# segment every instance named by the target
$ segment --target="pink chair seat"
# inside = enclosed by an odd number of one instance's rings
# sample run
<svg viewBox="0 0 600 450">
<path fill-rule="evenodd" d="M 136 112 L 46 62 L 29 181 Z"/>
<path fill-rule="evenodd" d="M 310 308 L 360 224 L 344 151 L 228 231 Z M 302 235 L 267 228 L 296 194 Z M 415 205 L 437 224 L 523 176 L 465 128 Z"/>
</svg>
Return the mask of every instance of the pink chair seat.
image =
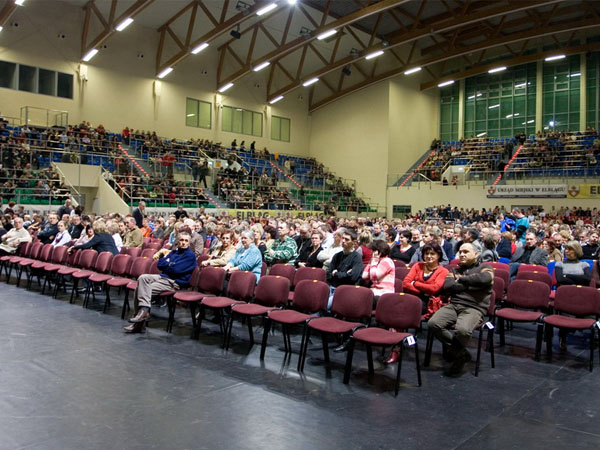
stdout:
<svg viewBox="0 0 600 450">
<path fill-rule="evenodd" d="M 7 255 L 0 257 L 0 261 L 4 262 L 5 261 L 9 261 L 12 257 L 13 256 Z"/>
<path fill-rule="evenodd" d="M 33 265 L 36 261 L 31 259 L 22 259 L 17 263 L 21 266 L 26 267 L 24 266 L 29 266 Z"/>
<path fill-rule="evenodd" d="M 17 264 L 18 263 L 22 260 L 25 259 L 29 259 L 24 257 L 18 256 L 8 256 L 9 260 L 8 258 L 9 263 L 13 264 Z"/>
<path fill-rule="evenodd" d="M 79 268 L 69 267 L 65 266 L 61 266 L 61 267 L 58 271 L 59 274 L 62 275 L 70 275 L 80 270 Z"/>
<path fill-rule="evenodd" d="M 79 270 L 79 271 L 72 273 L 73 278 L 80 279 L 87 278 L 94 274 L 94 272 L 87 270 Z"/>
<path fill-rule="evenodd" d="M 169 290 L 160 293 L 159 296 L 164 297 L 170 296 L 174 296 L 174 294 L 178 291 L 173 290 Z"/>
<path fill-rule="evenodd" d="M 413 335 L 409 333 L 393 332 L 385 329 L 373 327 L 368 328 L 364 328 L 357 330 L 353 333 L 353 338 L 363 342 L 375 345 L 395 345 L 401 342 L 409 336 Z"/>
<path fill-rule="evenodd" d="M 288 324 L 298 324 L 302 323 L 311 318 L 316 317 L 312 315 L 306 314 L 293 310 L 283 310 L 277 309 L 269 312 L 268 317 L 272 320 L 279 323 Z"/>
<path fill-rule="evenodd" d="M 541 316 L 542 318 L 543 313 L 534 311 L 529 311 L 521 310 L 510 308 L 503 308 L 496 311 L 496 316 L 501 317 L 507 320 L 527 322 L 533 322 L 537 321 Z"/>
<path fill-rule="evenodd" d="M 592 327 L 595 323 L 595 319 L 578 318 L 560 315 L 549 315 L 544 318 L 545 323 L 549 324 L 549 325 L 563 328 L 576 329 L 580 330 L 584 329 L 588 329 Z"/>
<path fill-rule="evenodd" d="M 112 287 L 120 287 L 125 286 L 132 281 L 131 279 L 127 278 L 117 277 L 119 278 L 113 278 L 107 281 L 107 284 Z"/>
<path fill-rule="evenodd" d="M 96 273 L 89 277 L 90 282 L 101 283 L 106 282 L 109 280 L 113 278 L 112 275 Z"/>
<path fill-rule="evenodd" d="M 358 322 L 349 322 L 330 317 L 323 317 L 312 320 L 307 324 L 314 329 L 322 332 L 336 334 L 341 334 L 346 333 L 352 331 L 356 327 L 364 325 Z"/>
<path fill-rule="evenodd" d="M 289 291 L 288 298 L 288 302 L 293 302 L 294 298 L 294 293 L 292 290 L 290 293 Z"/>
<path fill-rule="evenodd" d="M 227 297 L 205 297 L 201 302 L 202 305 L 212 308 L 225 308 L 231 306 L 235 304 L 244 303 Z"/>
<path fill-rule="evenodd" d="M 256 304 L 249 304 L 245 303 L 243 304 L 239 304 L 233 305 L 232 309 L 237 313 L 252 316 L 256 316 L 266 314 L 273 309 L 273 307 L 269 307 Z"/>
<path fill-rule="evenodd" d="M 177 292 L 174 297 L 175 300 L 185 302 L 195 302 L 200 301 L 204 298 L 208 296 L 210 296 L 210 294 L 206 294 L 197 292 L 190 291 L 187 291 L 183 292 Z"/>
<path fill-rule="evenodd" d="M 44 269 L 46 265 L 50 264 L 49 263 L 45 261 L 35 261 L 31 266 L 32 269 Z"/>
<path fill-rule="evenodd" d="M 126 286 L 127 289 L 132 290 L 136 290 L 138 285 L 137 281 L 129 281 Z"/>
<path fill-rule="evenodd" d="M 63 265 L 57 264 L 46 264 L 46 265 L 44 268 L 45 271 L 51 272 L 55 272 L 59 270 L 62 266 Z"/>
</svg>

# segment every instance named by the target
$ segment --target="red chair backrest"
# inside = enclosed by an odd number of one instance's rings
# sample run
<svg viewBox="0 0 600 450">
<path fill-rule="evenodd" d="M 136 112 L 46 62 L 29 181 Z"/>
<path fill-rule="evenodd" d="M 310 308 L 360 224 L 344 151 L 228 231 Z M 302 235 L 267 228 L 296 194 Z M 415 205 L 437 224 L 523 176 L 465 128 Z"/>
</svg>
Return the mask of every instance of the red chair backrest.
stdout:
<svg viewBox="0 0 600 450">
<path fill-rule="evenodd" d="M 394 289 L 395 293 L 399 293 L 403 292 L 403 280 L 399 278 L 395 278 Z"/>
<path fill-rule="evenodd" d="M 32 242 L 25 242 L 27 243 L 23 243 L 17 248 L 16 255 L 24 257 L 28 257 L 31 251 L 33 244 Z"/>
<path fill-rule="evenodd" d="M 541 271 L 546 270 L 547 272 L 547 268 L 543 266 L 532 264 L 520 264 L 518 268 L 518 272 L 537 271 Z"/>
<path fill-rule="evenodd" d="M 509 271 L 509 265 L 505 263 L 497 262 L 487 262 L 485 263 L 491 266 L 495 269 L 499 269 Z"/>
<path fill-rule="evenodd" d="M 329 286 L 324 281 L 314 280 L 301 280 L 296 285 L 294 293 L 293 306 L 295 308 L 308 313 L 312 313 L 326 309 L 329 295 Z"/>
<path fill-rule="evenodd" d="M 154 260 L 147 258 L 138 257 L 136 258 L 132 258 L 132 262 L 130 267 L 131 267 L 129 272 L 132 278 L 137 279 L 140 275 L 150 273 L 150 268 Z"/>
<path fill-rule="evenodd" d="M 150 269 L 149 267 L 149 272 L 145 272 L 145 273 L 156 274 L 160 274 L 160 270 L 158 268 L 158 260 L 154 261 L 155 260 L 150 260 L 151 262 Z M 147 258 L 144 259 L 148 260 Z"/>
<path fill-rule="evenodd" d="M 493 287 L 493 291 L 495 294 L 495 298 L 498 299 L 502 299 L 505 289 L 505 283 L 503 279 L 499 277 L 495 276 L 494 278 Z"/>
<path fill-rule="evenodd" d="M 563 285 L 558 287 L 555 297 L 554 304 L 554 310 L 576 316 L 598 316 L 600 313 L 600 291 L 592 287 L 584 286 Z"/>
<path fill-rule="evenodd" d="M 200 292 L 218 295 L 222 292 L 226 273 L 224 269 L 220 268 L 212 267 L 208 266 L 201 270 L 198 278 L 197 287 Z"/>
<path fill-rule="evenodd" d="M 35 242 L 32 247 L 29 256 L 29 258 L 34 259 L 38 259 L 42 250 L 43 246 L 45 245 L 40 242 Z"/>
<path fill-rule="evenodd" d="M 266 306 L 278 306 L 286 304 L 290 287 L 290 280 L 284 276 L 274 275 L 266 275 L 268 276 L 261 277 L 255 289 L 254 296 L 255 302 Z"/>
<path fill-rule="evenodd" d="M 265 262 L 262 263 L 261 272 L 261 277 L 266 275 L 267 273 L 267 266 Z"/>
<path fill-rule="evenodd" d="M 323 268 L 307 267 L 301 267 L 296 270 L 294 277 L 293 284 L 295 287 L 301 281 L 305 280 L 309 280 L 326 281 L 326 272 Z"/>
<path fill-rule="evenodd" d="M 396 267 L 395 272 L 395 277 L 400 279 L 403 280 L 407 276 L 410 271 L 410 269 L 406 267 Z"/>
<path fill-rule="evenodd" d="M 156 252 L 156 250 L 152 248 L 147 248 L 143 250 L 142 251 L 140 255 L 140 256 L 146 258 L 152 258 Z"/>
<path fill-rule="evenodd" d="M 235 299 L 248 301 L 253 295 L 256 283 L 256 276 L 253 272 L 239 271 L 234 271 L 231 275 L 228 285 L 227 296 Z"/>
<path fill-rule="evenodd" d="M 133 259 L 129 255 L 123 254 L 118 254 L 113 257 L 110 270 L 111 273 L 116 276 L 122 276 L 125 274 L 129 273 Z"/>
<path fill-rule="evenodd" d="M 52 244 L 44 244 L 40 253 L 37 259 L 41 261 L 49 262 L 51 257 L 53 248 Z"/>
<path fill-rule="evenodd" d="M 60 246 L 55 248 L 52 254 L 52 262 L 55 264 L 62 264 L 66 261 L 68 254 L 68 247 L 64 246 Z"/>
<path fill-rule="evenodd" d="M 286 277 L 290 283 L 293 283 L 295 275 L 295 270 L 294 266 L 285 264 L 274 264 L 270 269 L 268 273 L 271 276 L 279 276 Z"/>
<path fill-rule="evenodd" d="M 531 271 L 527 271 L 525 272 L 518 272 L 516 279 L 519 280 L 530 280 L 542 282 L 548 284 L 551 288 L 553 284 L 552 278 L 547 272 Z"/>
<path fill-rule="evenodd" d="M 410 294 L 400 293 L 389 293 L 381 295 L 377 303 L 375 315 L 377 322 L 389 328 L 394 328 L 399 330 L 403 330 L 420 327 L 422 303 L 420 298 Z"/>
<path fill-rule="evenodd" d="M 122 246 L 120 252 L 120 254 L 127 254 L 128 256 L 128 247 Z"/>
<path fill-rule="evenodd" d="M 546 308 L 549 302 L 550 288 L 547 284 L 538 281 L 526 280 L 515 280 L 508 286 L 507 299 L 508 302 L 518 307 L 530 309 L 539 309 Z"/>
<path fill-rule="evenodd" d="M 394 264 L 396 268 L 401 267 L 407 267 L 406 263 L 400 260 L 393 260 Z"/>
<path fill-rule="evenodd" d="M 140 256 L 142 250 L 141 248 L 131 247 L 127 249 L 127 255 L 128 253 L 131 257 L 135 258 L 139 256 Z"/>
<path fill-rule="evenodd" d="M 334 294 L 331 312 L 350 320 L 358 320 L 370 318 L 372 314 L 373 292 L 369 289 L 365 287 L 350 285 L 343 285 L 336 288 Z"/>
<path fill-rule="evenodd" d="M 198 265 L 199 265 L 204 261 L 210 259 L 210 256 L 207 254 L 204 253 L 202 254 L 196 258 Z"/>
<path fill-rule="evenodd" d="M 111 252 L 102 252 L 97 256 L 96 262 L 94 266 L 94 270 L 99 273 L 107 273 L 112 263 L 113 255 Z"/>
<path fill-rule="evenodd" d="M 505 291 L 507 289 L 510 282 L 510 275 L 508 271 L 500 269 L 494 269 L 494 277 L 496 277 L 501 278 L 504 282 Z"/>
<path fill-rule="evenodd" d="M 91 249 L 85 249 L 82 253 L 79 260 L 79 267 L 83 269 L 89 269 L 93 267 L 99 254 L 95 250 Z"/>
</svg>

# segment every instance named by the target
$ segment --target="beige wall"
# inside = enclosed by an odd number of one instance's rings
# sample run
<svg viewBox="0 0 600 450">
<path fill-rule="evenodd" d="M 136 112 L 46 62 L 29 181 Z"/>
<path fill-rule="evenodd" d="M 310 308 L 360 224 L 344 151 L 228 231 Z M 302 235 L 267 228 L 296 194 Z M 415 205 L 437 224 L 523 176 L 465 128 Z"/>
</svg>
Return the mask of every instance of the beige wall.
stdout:
<svg viewBox="0 0 600 450">
<path fill-rule="evenodd" d="M 356 180 L 356 189 L 377 203 L 385 204 L 387 168 L 388 164 L 389 100 L 388 82 L 382 82 L 343 98 L 312 113 L 310 140 L 310 156 L 315 157 L 340 177 Z"/>
<path fill-rule="evenodd" d="M 94 200 L 96 207 L 94 207 L 94 211 L 101 214 L 108 213 L 118 213 L 124 216 L 130 213 L 130 207 L 124 202 L 110 185 L 100 177 L 98 181 L 98 188 Z"/>
<path fill-rule="evenodd" d="M 77 76 L 80 54 L 81 27 L 83 22 L 83 10 L 72 5 L 53 0 L 33 2 L 28 8 L 18 8 L 10 20 L 20 22 L 19 28 L 5 27 L 0 36 L 0 60 L 26 64 L 76 75 L 73 100 L 16 91 L 8 89 L 0 89 L 2 99 L 0 112 L 6 116 L 19 117 L 21 106 L 31 106 L 69 111 L 69 123 L 89 121 L 94 125 L 101 123 L 109 130 L 120 131 L 125 125 L 135 129 L 154 130 L 161 136 L 184 138 L 204 138 L 229 144 L 235 138 L 249 143 L 254 139 L 258 148 L 268 147 L 271 152 L 308 155 L 309 122 L 307 100 L 292 94 L 272 107 L 266 106 L 266 89 L 268 70 L 250 76 L 224 94 L 220 104 L 239 107 L 263 113 L 263 138 L 221 132 L 220 110 L 215 103 L 217 51 L 212 47 L 199 55 L 190 57 L 161 82 L 161 96 L 154 96 L 154 67 L 158 36 L 157 31 L 134 24 L 122 33 L 116 33 L 107 41 L 108 49 L 102 49 L 88 65 L 88 81 L 80 82 Z M 213 104 L 213 118 L 212 131 L 185 126 L 186 96 L 206 101 Z M 291 143 L 270 140 L 271 113 L 291 119 Z M 58 39 L 58 33 L 66 33 L 67 39 Z M 140 53 L 146 55 L 142 60 L 136 56 Z"/>
<path fill-rule="evenodd" d="M 479 185 L 445 186 L 428 183 L 413 183 L 412 187 L 388 187 L 388 210 L 391 216 L 392 205 L 412 205 L 413 212 L 435 205 L 445 205 L 449 204 L 461 208 L 470 209 L 493 208 L 497 206 L 504 206 L 507 210 L 514 206 L 535 205 L 540 205 L 547 210 L 551 210 L 553 206 L 562 206 L 591 208 L 598 207 L 598 199 L 590 199 L 542 198 L 487 198 L 487 188 L 484 184 Z"/>
</svg>

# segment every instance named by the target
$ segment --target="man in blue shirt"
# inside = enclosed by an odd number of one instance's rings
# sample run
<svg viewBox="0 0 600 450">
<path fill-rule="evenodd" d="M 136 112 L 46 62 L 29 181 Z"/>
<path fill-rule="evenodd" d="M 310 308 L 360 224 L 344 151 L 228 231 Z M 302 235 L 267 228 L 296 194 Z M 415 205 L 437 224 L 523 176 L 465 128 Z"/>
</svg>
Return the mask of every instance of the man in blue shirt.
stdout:
<svg viewBox="0 0 600 450">
<path fill-rule="evenodd" d="M 177 247 L 171 251 L 162 249 L 153 256 L 158 260 L 159 275 L 147 274 L 141 275 L 138 279 L 138 284 L 136 295 L 137 314 L 129 320 L 131 324 L 123 328 L 126 333 L 136 333 L 143 332 L 146 323 L 150 316 L 151 302 L 152 296 L 170 290 L 178 290 L 189 285 L 192 273 L 197 265 L 196 256 L 190 248 L 191 237 L 189 233 L 180 232 L 178 236 Z"/>
</svg>

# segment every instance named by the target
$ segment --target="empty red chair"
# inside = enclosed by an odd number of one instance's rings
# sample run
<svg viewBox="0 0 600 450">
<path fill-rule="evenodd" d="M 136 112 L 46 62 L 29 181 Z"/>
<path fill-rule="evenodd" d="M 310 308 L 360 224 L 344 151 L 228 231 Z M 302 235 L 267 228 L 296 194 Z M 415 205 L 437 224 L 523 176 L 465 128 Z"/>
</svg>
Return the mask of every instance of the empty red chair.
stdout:
<svg viewBox="0 0 600 450">
<path fill-rule="evenodd" d="M 67 260 L 68 256 L 68 247 L 64 246 L 61 246 L 54 248 L 50 262 L 46 263 L 43 268 L 44 276 L 44 283 L 42 289 L 42 295 L 45 291 L 46 285 L 51 283 L 56 277 L 58 271 Z"/>
<path fill-rule="evenodd" d="M 532 271 L 518 272 L 517 275 L 516 280 L 530 280 L 542 282 L 546 284 L 552 288 L 553 283 L 552 278 L 547 271 L 542 272 L 535 270 L 537 271 Z"/>
<path fill-rule="evenodd" d="M 117 287 L 120 289 L 129 285 L 133 281 L 137 282 L 137 278 L 142 274 L 149 273 L 150 267 L 153 261 L 152 259 L 137 257 L 139 258 L 131 258 L 131 263 L 128 271 L 124 273 L 119 277 L 112 278 L 106 282 L 107 286 L 107 295 L 111 295 L 109 293 L 110 287 Z M 126 311 L 130 309 L 128 300 L 129 290 L 127 288 L 123 304 L 121 318 L 124 319 Z"/>
<path fill-rule="evenodd" d="M 265 317 L 271 311 L 286 304 L 290 287 L 290 280 L 284 276 L 274 275 L 269 275 L 261 277 L 255 289 L 253 303 L 238 303 L 231 306 L 231 312 L 226 343 L 226 349 L 228 349 L 231 338 L 233 318 L 236 314 L 247 320 L 250 343 L 250 345 L 254 345 L 254 340 L 251 320 L 255 317 Z"/>
<path fill-rule="evenodd" d="M 326 272 L 323 268 L 309 267 L 301 267 L 296 270 L 294 277 L 293 284 L 294 289 L 299 282 L 303 280 L 309 280 L 326 281 Z M 288 301 L 293 303 L 294 299 L 294 291 L 291 291 L 288 295 Z"/>
<path fill-rule="evenodd" d="M 493 290 L 495 294 L 495 297 L 496 303 L 500 303 L 503 298 L 505 290 L 505 283 L 503 279 L 499 277 L 495 276 L 494 278 L 493 285 Z"/>
<path fill-rule="evenodd" d="M 196 280 L 195 290 L 181 292 L 177 292 L 174 296 L 174 300 L 189 305 L 190 312 L 192 319 L 193 328 L 192 337 L 198 337 L 203 316 L 203 309 L 201 308 L 201 312 L 198 318 L 196 318 L 196 309 L 197 303 L 207 296 L 216 296 L 222 293 L 226 273 L 224 269 L 209 266 L 201 269 Z M 224 330 L 224 324 L 219 316 L 221 328 L 222 334 Z M 173 321 L 172 316 L 168 320 Z"/>
<path fill-rule="evenodd" d="M 395 278 L 398 278 L 402 280 L 407 276 L 410 271 L 410 269 L 406 267 L 396 267 L 395 272 Z"/>
<path fill-rule="evenodd" d="M 74 273 L 73 276 L 74 280 L 78 279 L 86 281 L 86 289 L 82 306 L 86 309 L 91 294 L 95 301 L 94 284 L 90 282 L 90 278 L 94 275 L 99 274 L 106 274 L 110 269 L 114 255 L 110 252 L 103 252 L 100 253 L 92 270 L 88 271 L 82 271 Z"/>
<path fill-rule="evenodd" d="M 141 254 L 142 250 L 141 248 L 131 247 L 127 249 L 127 254 L 134 258 L 139 257 Z"/>
<path fill-rule="evenodd" d="M 508 288 L 510 281 L 510 276 L 509 271 L 501 269 L 498 269 L 494 268 L 494 277 L 496 277 L 501 278 L 504 282 L 505 290 L 505 292 Z"/>
<path fill-rule="evenodd" d="M 51 259 L 54 248 L 51 244 L 45 244 L 43 247 L 37 260 L 32 264 L 28 266 L 27 275 L 27 284 L 26 288 L 30 290 L 34 276 L 37 277 L 38 283 L 41 287 L 41 278 L 44 273 L 44 268 L 47 264 L 51 262 Z"/>
<path fill-rule="evenodd" d="M 420 299 L 414 295 L 399 293 L 381 295 L 377 303 L 376 310 L 376 321 L 384 328 L 372 327 L 363 327 L 354 330 L 349 342 L 343 384 L 349 384 L 355 342 L 360 342 L 366 344 L 369 376 L 373 377 L 374 373 L 372 351 L 372 346 L 399 346 L 399 358 L 395 386 L 395 395 L 398 395 L 403 351 L 403 345 L 414 346 L 418 383 L 421 387 L 421 377 L 416 332 L 420 328 L 422 303 Z M 400 330 L 416 329 L 414 334 Z M 395 331 L 390 331 L 391 327 Z"/>
<path fill-rule="evenodd" d="M 600 292 L 596 289 L 592 287 L 580 286 L 568 286 L 564 285 L 557 288 L 554 304 L 555 314 L 544 316 L 543 321 L 545 330 L 547 357 L 551 362 L 552 356 L 553 328 L 566 331 L 566 332 L 589 329 L 591 334 L 589 341 L 590 348 L 589 363 L 589 371 L 593 371 L 593 356 L 595 337 L 595 331 L 598 324 L 597 319 L 600 312 Z M 536 347 L 541 346 L 541 336 L 538 333 Z"/>
<path fill-rule="evenodd" d="M 140 257 L 152 259 L 157 250 L 156 250 L 152 248 L 147 248 L 141 251 Z"/>
<path fill-rule="evenodd" d="M 91 287 L 92 297 L 95 299 L 93 288 L 98 285 L 101 285 L 102 289 L 105 293 L 105 301 L 103 311 L 104 314 L 110 304 L 110 299 L 108 281 L 116 277 L 120 277 L 128 272 L 133 261 L 133 258 L 125 254 L 118 254 L 113 257 L 108 273 L 104 273 L 100 272 L 92 274 L 89 278 L 88 281 Z"/>
<path fill-rule="evenodd" d="M 549 305 L 550 287 L 545 283 L 529 280 L 515 280 L 509 285 L 506 300 L 510 305 L 516 307 L 503 307 L 496 310 L 495 314 L 498 319 L 498 327 L 500 335 L 500 346 L 505 345 L 505 338 L 504 321 L 506 320 L 525 323 L 529 322 L 536 323 L 538 327 L 538 335 L 541 335 L 543 328 L 542 318 Z M 538 361 L 541 349 L 536 342 L 535 359 Z"/>
<path fill-rule="evenodd" d="M 403 292 L 403 280 L 399 278 L 395 278 L 394 287 L 394 289 L 395 293 L 399 293 Z"/>
<path fill-rule="evenodd" d="M 491 267 L 495 269 L 499 269 L 509 271 L 509 265 L 505 263 L 499 262 L 487 262 L 485 263 L 491 266 Z"/>
<path fill-rule="evenodd" d="M 331 311 L 335 317 L 321 317 L 308 320 L 306 336 L 302 344 L 300 371 L 303 370 L 304 365 L 308 348 L 308 342 L 310 335 L 312 329 L 321 333 L 324 356 L 325 363 L 329 363 L 329 354 L 327 341 L 329 335 L 348 335 L 354 328 L 365 325 L 361 321 L 368 323 L 372 313 L 373 293 L 369 288 L 358 286 L 342 285 L 335 289 Z"/>
<path fill-rule="evenodd" d="M 37 261 L 44 246 L 41 242 L 35 242 L 32 247 L 28 257 L 24 258 L 19 258 L 15 265 L 18 267 L 16 285 L 19 286 L 22 275 L 24 271 L 27 273 L 30 266 L 34 264 Z"/>
<path fill-rule="evenodd" d="M 204 297 L 201 301 L 201 315 L 205 313 L 203 310 L 207 308 L 213 310 L 218 314 L 222 314 L 224 310 L 229 308 L 236 303 L 243 303 L 251 299 L 254 293 L 256 282 L 256 277 L 254 273 L 242 271 L 234 271 L 231 275 L 227 288 L 227 296 Z M 223 335 L 223 347 L 225 347 L 226 341 L 226 332 Z M 228 330 L 222 330 L 225 332 Z"/>
<path fill-rule="evenodd" d="M 61 265 L 56 274 L 55 279 L 55 284 L 53 297 L 57 299 L 59 288 L 62 286 L 66 294 L 66 278 L 79 269 L 79 263 L 84 250 L 72 250 L 68 255 L 65 264 Z M 85 251 L 96 253 L 95 251 L 90 249 Z"/>
<path fill-rule="evenodd" d="M 22 257 L 27 257 L 33 244 L 32 242 L 26 242 L 22 243 L 18 246 L 14 255 L 7 255 L 0 257 L 0 276 L 3 270 L 5 271 L 7 277 L 6 281 L 9 282 L 10 274 L 11 269 L 12 271 L 12 265 L 19 261 Z"/>
<path fill-rule="evenodd" d="M 401 267 L 407 267 L 406 263 L 400 260 L 393 260 L 394 264 L 396 268 Z"/>
<path fill-rule="evenodd" d="M 311 318 L 315 317 L 315 313 L 326 310 L 329 293 L 329 287 L 324 281 L 310 280 L 300 280 L 296 286 L 293 309 L 277 309 L 269 311 L 265 323 L 261 349 L 260 359 L 263 360 L 265 354 L 269 331 L 273 322 L 282 325 L 284 345 L 285 353 L 291 352 L 291 344 L 289 328 L 294 325 L 303 325 L 303 337 L 306 332 L 306 321 Z M 301 359 L 299 356 L 298 363 L 298 370 L 300 370 L 300 363 Z"/>
<path fill-rule="evenodd" d="M 533 264 L 520 264 L 518 268 L 518 272 L 535 271 L 547 271 L 547 267 Z"/>
<path fill-rule="evenodd" d="M 81 273 L 83 279 L 84 278 L 92 274 L 92 269 L 95 265 L 98 257 L 98 253 L 94 250 L 90 249 L 86 249 L 82 254 L 79 263 L 79 269 L 75 270 L 65 269 L 58 270 L 60 274 L 61 270 L 68 273 L 73 279 L 73 283 L 72 290 L 70 298 L 70 304 L 74 301 L 79 283 L 80 277 L 75 275 Z"/>
<path fill-rule="evenodd" d="M 296 270 L 293 265 L 281 264 L 274 264 L 268 272 L 269 275 L 274 276 L 279 276 L 286 277 L 289 281 L 291 286 L 294 280 Z"/>
</svg>

